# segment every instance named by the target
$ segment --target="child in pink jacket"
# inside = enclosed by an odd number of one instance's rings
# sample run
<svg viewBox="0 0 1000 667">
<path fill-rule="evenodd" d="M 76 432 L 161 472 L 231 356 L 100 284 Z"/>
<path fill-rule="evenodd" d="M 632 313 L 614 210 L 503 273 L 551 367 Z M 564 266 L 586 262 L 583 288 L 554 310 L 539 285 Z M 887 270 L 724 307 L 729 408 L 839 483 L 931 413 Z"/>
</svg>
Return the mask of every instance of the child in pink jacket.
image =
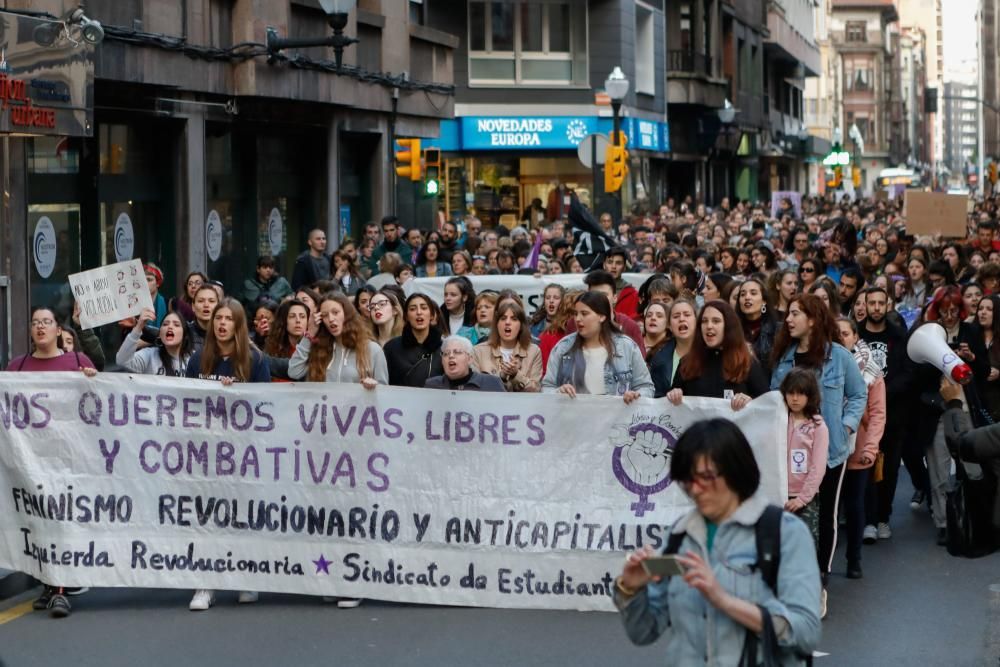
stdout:
<svg viewBox="0 0 1000 667">
<path fill-rule="evenodd" d="M 814 542 L 818 543 L 819 507 L 817 493 L 827 468 L 829 432 L 820 412 L 820 392 L 815 373 L 803 368 L 793 368 L 782 381 L 780 389 L 788 409 L 787 449 L 788 453 L 788 500 L 785 505 L 785 509 L 796 514 L 809 526 Z"/>
</svg>

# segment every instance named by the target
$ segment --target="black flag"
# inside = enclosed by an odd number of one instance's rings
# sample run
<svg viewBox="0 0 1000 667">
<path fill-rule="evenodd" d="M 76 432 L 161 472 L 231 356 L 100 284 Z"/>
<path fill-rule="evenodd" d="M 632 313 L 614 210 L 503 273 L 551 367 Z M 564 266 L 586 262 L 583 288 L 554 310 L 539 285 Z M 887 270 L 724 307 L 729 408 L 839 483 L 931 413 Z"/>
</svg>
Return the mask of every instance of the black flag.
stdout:
<svg viewBox="0 0 1000 667">
<path fill-rule="evenodd" d="M 585 271 L 601 267 L 606 252 L 615 245 L 614 240 L 604 232 L 589 210 L 581 204 L 576 194 L 572 194 L 568 218 L 572 227 L 574 240 L 573 245 L 573 253 L 577 258 Z"/>
</svg>

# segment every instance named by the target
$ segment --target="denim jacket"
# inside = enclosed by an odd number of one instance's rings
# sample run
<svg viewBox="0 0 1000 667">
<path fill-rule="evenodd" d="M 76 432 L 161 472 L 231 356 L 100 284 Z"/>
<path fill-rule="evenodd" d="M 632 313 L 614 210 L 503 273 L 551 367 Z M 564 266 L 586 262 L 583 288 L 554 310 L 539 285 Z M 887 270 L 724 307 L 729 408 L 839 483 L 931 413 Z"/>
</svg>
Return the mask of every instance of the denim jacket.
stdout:
<svg viewBox="0 0 1000 667">
<path fill-rule="evenodd" d="M 609 357 L 604 369 L 604 381 L 606 394 L 614 396 L 623 394 L 624 390 L 637 391 L 643 397 L 654 397 L 654 385 L 640 349 L 630 337 L 617 333 L 613 337 L 613 355 Z M 574 332 L 561 339 L 556 345 L 550 354 L 545 375 L 542 382 L 542 392 L 554 393 L 563 384 L 572 384 L 579 393 L 587 393 L 584 383 L 585 369 L 585 360 L 581 349 L 573 349 L 578 334 Z"/>
<path fill-rule="evenodd" d="M 781 617 L 786 623 L 777 622 L 780 665 L 804 665 L 803 655 L 810 655 L 820 640 L 820 580 L 814 545 L 808 527 L 792 514 L 784 512 L 781 523 L 781 547 L 776 596 L 753 566 L 757 562 L 755 526 L 768 502 L 758 493 L 742 503 L 733 515 L 719 526 L 710 553 L 706 547 L 706 527 L 704 517 L 695 509 L 677 522 L 670 532 L 686 532 L 678 553 L 694 552 L 708 562 L 721 586 L 729 593 L 743 600 L 763 606 L 774 617 Z M 727 667 L 740 664 L 747 629 L 716 608 L 680 577 L 671 577 L 648 585 L 631 598 L 626 598 L 616 588 L 613 599 L 620 612 L 628 638 L 637 645 L 650 644 L 662 635 L 666 636 L 667 665 L 705 665 Z"/>
<path fill-rule="evenodd" d="M 828 467 L 833 468 L 845 462 L 851 453 L 847 428 L 856 433 L 867 402 L 867 388 L 852 354 L 838 343 L 833 343 L 827 351 L 826 359 L 819 376 L 821 399 L 821 413 L 829 431 Z M 796 346 L 792 344 L 778 363 L 771 378 L 771 390 L 778 390 L 784 377 L 794 365 Z"/>
</svg>

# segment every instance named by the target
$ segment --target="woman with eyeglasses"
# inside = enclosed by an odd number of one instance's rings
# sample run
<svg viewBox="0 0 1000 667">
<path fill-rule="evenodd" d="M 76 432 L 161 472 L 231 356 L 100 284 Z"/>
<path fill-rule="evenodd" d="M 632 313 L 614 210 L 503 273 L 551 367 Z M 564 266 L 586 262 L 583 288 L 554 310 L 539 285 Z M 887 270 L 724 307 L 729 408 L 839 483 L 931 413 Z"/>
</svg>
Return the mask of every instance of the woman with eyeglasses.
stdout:
<svg viewBox="0 0 1000 667">
<path fill-rule="evenodd" d="M 93 363 L 84 353 L 77 351 L 63 352 L 62 329 L 53 310 L 46 307 L 34 307 L 30 315 L 31 353 L 13 358 L 7 367 L 6 371 L 19 372 L 78 371 L 89 377 L 95 377 L 98 372 Z M 86 588 L 68 588 L 46 584 L 40 597 L 33 602 L 33 609 L 38 610 L 48 609 L 50 616 L 54 618 L 62 618 L 67 616 L 73 611 L 66 595 L 75 595 L 85 592 Z"/>
<path fill-rule="evenodd" d="M 181 294 L 172 298 L 168 304 L 168 310 L 178 312 L 185 322 L 192 322 L 195 318 L 194 303 L 197 292 L 201 286 L 208 282 L 208 277 L 202 272 L 195 271 L 188 273 L 185 279 L 183 290 Z"/>
<path fill-rule="evenodd" d="M 704 664 L 708 650 L 713 665 L 762 664 L 761 634 L 773 631 L 777 665 L 803 665 L 819 642 L 821 632 L 819 578 L 812 538 L 806 524 L 793 514 L 771 508 L 759 490 L 761 474 L 750 445 L 740 429 L 727 419 L 712 419 L 694 423 L 679 437 L 670 460 L 669 473 L 695 506 L 672 526 L 669 536 L 684 574 L 663 578 L 650 576 L 642 562 L 659 554 L 648 545 L 628 554 L 622 573 L 614 581 L 613 600 L 621 615 L 628 638 L 637 645 L 649 645 L 665 634 L 667 663 L 678 665 Z M 780 550 L 773 560 L 779 562 L 773 587 L 764 579 L 757 539 L 757 523 L 765 516 L 774 520 L 780 533 Z"/>
<path fill-rule="evenodd" d="M 818 559 L 823 580 L 823 617 L 826 612 L 826 584 L 836 546 L 838 505 L 847 461 L 850 454 L 849 439 L 858 429 L 867 401 L 867 389 L 852 354 L 834 339 L 837 329 L 833 314 L 828 306 L 815 294 L 798 295 L 790 305 L 789 312 L 776 338 L 772 354 L 773 373 L 770 386 L 773 391 L 779 389 L 784 378 L 794 366 L 813 370 L 819 380 L 821 399 L 821 413 L 829 431 L 827 470 L 820 486 L 819 497 L 820 511 Z"/>
<path fill-rule="evenodd" d="M 404 301 L 405 322 L 402 334 L 386 343 L 383 349 L 386 358 L 389 374 L 389 384 L 395 386 L 424 387 L 426 381 L 429 377 L 444 374 L 440 352 L 442 337 L 438 322 L 441 310 L 428 296 L 420 293 L 413 293 Z"/>
<path fill-rule="evenodd" d="M 542 383 L 542 392 L 561 393 L 573 398 L 580 394 L 621 396 L 627 405 L 642 396 L 652 398 L 655 388 L 639 346 L 615 327 L 609 299 L 603 292 L 589 291 L 575 297 L 574 314 L 577 330 L 560 340 L 552 351 Z"/>
<path fill-rule="evenodd" d="M 374 332 L 375 341 L 383 348 L 391 340 L 402 334 L 405 320 L 402 308 L 395 294 L 389 291 L 380 290 L 373 295 L 368 303 L 369 320 Z"/>
<path fill-rule="evenodd" d="M 816 281 L 823 271 L 821 263 L 815 258 L 810 257 L 802 261 L 798 268 L 798 275 L 801 282 L 801 288 L 800 292 L 805 292 Z"/>
<path fill-rule="evenodd" d="M 213 311 L 203 348 L 195 351 L 187 363 L 186 377 L 220 381 L 223 386 L 230 386 L 234 383 L 265 383 L 271 381 L 271 374 L 267 357 L 251 343 L 245 311 L 238 300 L 226 297 L 219 301 Z M 189 604 L 189 610 L 200 611 L 209 609 L 215 602 L 215 591 L 210 589 L 197 589 Z M 255 591 L 241 591 L 237 600 L 242 604 L 256 602 L 259 594 Z"/>
<path fill-rule="evenodd" d="M 947 496 L 950 489 L 950 469 L 952 462 L 944 437 L 944 427 L 941 421 L 944 406 L 939 393 L 942 373 L 930 363 L 919 364 L 914 373 L 912 382 L 922 402 L 914 414 L 915 428 L 910 432 L 912 445 L 922 451 L 927 464 L 932 515 L 937 531 L 938 545 L 945 545 L 947 520 L 946 507 Z M 938 290 L 925 311 L 923 321 L 938 323 L 945 331 L 947 344 L 973 371 L 972 381 L 965 387 L 965 410 L 977 424 L 983 424 L 982 415 L 977 412 L 990 374 L 989 356 L 980 326 L 963 321 L 967 315 L 959 287 L 950 286 Z"/>
</svg>

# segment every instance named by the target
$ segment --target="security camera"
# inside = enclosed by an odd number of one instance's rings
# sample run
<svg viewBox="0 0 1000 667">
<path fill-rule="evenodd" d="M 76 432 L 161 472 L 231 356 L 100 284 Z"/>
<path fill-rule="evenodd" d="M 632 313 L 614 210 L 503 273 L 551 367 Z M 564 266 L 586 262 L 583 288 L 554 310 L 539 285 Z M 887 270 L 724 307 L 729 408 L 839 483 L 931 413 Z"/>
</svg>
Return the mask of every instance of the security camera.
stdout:
<svg viewBox="0 0 1000 667">
<path fill-rule="evenodd" d="M 89 43 L 95 45 L 100 44 L 106 35 L 100 22 L 83 17 L 81 21 L 82 28 L 81 33 L 84 40 Z"/>
</svg>

